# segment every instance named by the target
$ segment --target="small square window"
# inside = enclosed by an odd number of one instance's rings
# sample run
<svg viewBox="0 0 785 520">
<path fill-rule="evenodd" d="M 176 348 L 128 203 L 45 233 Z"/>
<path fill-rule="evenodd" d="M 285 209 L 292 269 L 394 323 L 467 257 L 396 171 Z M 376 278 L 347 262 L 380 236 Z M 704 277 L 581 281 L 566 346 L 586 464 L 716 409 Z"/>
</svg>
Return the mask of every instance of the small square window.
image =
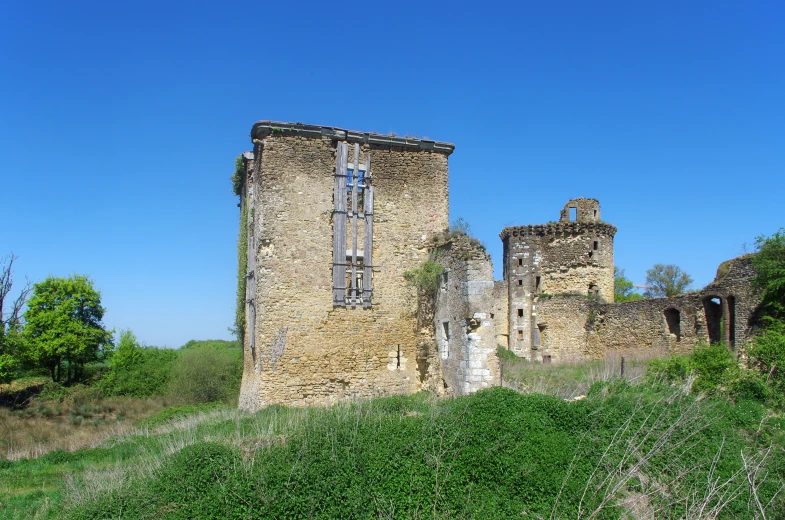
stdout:
<svg viewBox="0 0 785 520">
<path fill-rule="evenodd" d="M 524 284 L 522 282 L 524 281 L 521 279 L 518 280 L 518 285 L 521 286 Z"/>
<path fill-rule="evenodd" d="M 523 310 L 524 309 L 520 308 L 518 310 L 517 308 L 517 313 L 518 317 L 523 317 Z"/>
<path fill-rule="evenodd" d="M 518 336 L 518 339 L 521 340 L 523 339 L 523 332 L 522 330 L 518 330 L 517 332 Z"/>
</svg>

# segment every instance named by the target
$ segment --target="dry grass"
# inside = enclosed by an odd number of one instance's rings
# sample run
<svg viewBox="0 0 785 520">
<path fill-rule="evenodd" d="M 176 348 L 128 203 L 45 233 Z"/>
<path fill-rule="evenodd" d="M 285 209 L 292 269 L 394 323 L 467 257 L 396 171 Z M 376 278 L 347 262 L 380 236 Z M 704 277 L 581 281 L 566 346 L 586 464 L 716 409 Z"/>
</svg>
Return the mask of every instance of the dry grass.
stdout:
<svg viewBox="0 0 785 520">
<path fill-rule="evenodd" d="M 545 365 L 520 358 L 514 359 L 506 355 L 503 361 L 503 386 L 513 389 L 522 393 L 538 393 L 557 396 L 566 399 L 574 399 L 581 396 L 585 396 L 592 384 L 601 381 L 608 381 L 620 377 L 631 382 L 638 381 L 646 372 L 646 363 L 653 357 L 649 351 L 630 351 L 622 353 L 608 352 L 603 360 L 573 362 Z M 622 359 L 624 359 L 624 372 L 622 376 Z"/>
<path fill-rule="evenodd" d="M 110 437 L 122 436 L 135 432 L 134 421 L 153 415 L 163 410 L 166 404 L 163 399 L 140 399 L 120 398 L 102 399 L 86 402 L 69 398 L 62 401 L 35 401 L 25 409 L 13 411 L 6 408 L 0 408 L 0 456 L 13 460 L 21 458 L 34 458 L 55 450 L 73 451 L 78 449 L 96 447 Z"/>
</svg>

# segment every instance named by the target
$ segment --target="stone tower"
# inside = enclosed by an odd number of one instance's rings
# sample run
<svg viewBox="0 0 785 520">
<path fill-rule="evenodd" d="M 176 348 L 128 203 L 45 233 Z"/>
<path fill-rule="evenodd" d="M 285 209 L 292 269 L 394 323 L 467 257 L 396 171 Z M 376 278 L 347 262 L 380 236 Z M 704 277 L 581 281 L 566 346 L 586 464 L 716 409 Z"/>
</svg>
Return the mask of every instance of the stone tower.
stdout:
<svg viewBox="0 0 785 520">
<path fill-rule="evenodd" d="M 583 295 L 601 300 L 613 301 L 613 241 L 617 228 L 601 221 L 599 202 L 595 199 L 580 198 L 569 201 L 562 210 L 559 221 L 542 225 L 534 225 L 505 228 L 500 235 L 503 242 L 503 272 L 508 291 L 508 348 L 518 355 L 536 361 L 550 362 L 551 354 L 540 347 L 545 344 L 541 337 L 547 333 L 548 323 L 538 319 L 537 304 L 540 295 L 569 294 Z"/>
<path fill-rule="evenodd" d="M 433 329 L 418 330 L 415 299 L 402 274 L 416 268 L 427 259 L 432 236 L 448 228 L 448 157 L 455 147 L 451 144 L 423 139 L 403 138 L 322 126 L 261 121 L 252 126 L 253 153 L 246 153 L 246 177 L 241 201 L 247 214 L 248 258 L 244 368 L 239 406 L 250 411 L 274 403 L 295 404 L 326 403 L 344 397 L 414 392 L 427 385 L 427 356 L 418 351 L 424 342 L 433 343 Z"/>
</svg>

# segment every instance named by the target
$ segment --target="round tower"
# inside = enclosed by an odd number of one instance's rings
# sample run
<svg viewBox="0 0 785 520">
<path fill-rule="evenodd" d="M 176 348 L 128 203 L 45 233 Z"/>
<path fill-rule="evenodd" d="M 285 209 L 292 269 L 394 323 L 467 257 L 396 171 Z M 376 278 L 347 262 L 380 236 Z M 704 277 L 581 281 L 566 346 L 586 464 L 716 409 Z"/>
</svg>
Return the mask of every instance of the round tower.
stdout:
<svg viewBox="0 0 785 520">
<path fill-rule="evenodd" d="M 562 210 L 559 221 L 546 224 L 504 228 L 500 236 L 503 242 L 504 256 L 504 278 L 507 283 L 509 300 L 509 348 L 521 356 L 539 359 L 538 349 L 542 335 L 548 326 L 537 319 L 537 300 L 542 295 L 581 295 L 608 301 L 613 300 L 613 239 L 616 232 L 615 227 L 600 220 L 600 205 L 596 199 L 579 198 L 569 201 Z"/>
</svg>

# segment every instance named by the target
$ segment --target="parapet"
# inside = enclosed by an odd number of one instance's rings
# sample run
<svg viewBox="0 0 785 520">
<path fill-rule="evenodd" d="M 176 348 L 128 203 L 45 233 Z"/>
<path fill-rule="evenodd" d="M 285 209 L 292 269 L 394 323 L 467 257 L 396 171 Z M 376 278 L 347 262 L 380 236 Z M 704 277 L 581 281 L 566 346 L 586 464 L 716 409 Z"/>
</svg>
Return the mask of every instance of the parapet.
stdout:
<svg viewBox="0 0 785 520">
<path fill-rule="evenodd" d="M 504 228 L 500 234 L 501 241 L 509 237 L 552 236 L 556 237 L 561 236 L 592 235 L 601 235 L 613 237 L 617 231 L 616 227 L 610 224 L 599 222 L 561 222 L 547 224 L 509 227 Z"/>
<path fill-rule="evenodd" d="M 408 150 L 417 150 L 432 151 L 450 155 L 454 150 L 455 146 L 449 143 L 410 137 L 400 137 L 396 136 L 342 129 L 330 126 L 310 125 L 301 123 L 279 122 L 262 120 L 255 123 L 251 129 L 251 141 L 261 140 L 270 135 L 300 136 L 314 138 L 325 137 L 351 143 L 364 143 L 376 145 L 396 147 Z"/>
</svg>

